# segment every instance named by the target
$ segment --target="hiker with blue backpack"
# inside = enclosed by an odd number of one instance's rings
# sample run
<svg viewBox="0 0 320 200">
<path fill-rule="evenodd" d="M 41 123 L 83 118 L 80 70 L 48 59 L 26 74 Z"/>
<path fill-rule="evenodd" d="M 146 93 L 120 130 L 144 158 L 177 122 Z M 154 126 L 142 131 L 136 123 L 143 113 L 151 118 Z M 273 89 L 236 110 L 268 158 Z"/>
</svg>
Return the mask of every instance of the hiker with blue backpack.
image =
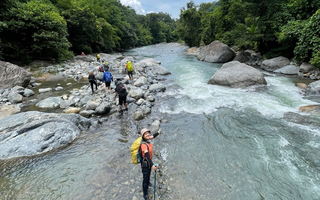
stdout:
<svg viewBox="0 0 320 200">
<path fill-rule="evenodd" d="M 155 173 L 157 169 L 157 165 L 153 163 L 152 159 L 153 153 L 153 146 L 151 142 L 151 140 L 157 137 L 161 132 L 161 130 L 151 136 L 151 134 L 149 130 L 145 128 L 141 130 L 141 135 L 142 137 L 140 146 L 142 157 L 141 165 L 143 177 L 143 181 L 142 185 L 143 189 L 143 195 L 145 200 L 149 200 L 148 191 L 148 187 L 151 186 L 152 188 L 152 184 L 150 182 L 151 169 L 155 170 Z"/>
<path fill-rule="evenodd" d="M 111 73 L 107 70 L 106 71 L 103 76 L 102 79 L 103 82 L 104 80 L 106 87 L 107 91 L 109 92 L 111 81 L 113 81 L 113 77 Z"/>
</svg>

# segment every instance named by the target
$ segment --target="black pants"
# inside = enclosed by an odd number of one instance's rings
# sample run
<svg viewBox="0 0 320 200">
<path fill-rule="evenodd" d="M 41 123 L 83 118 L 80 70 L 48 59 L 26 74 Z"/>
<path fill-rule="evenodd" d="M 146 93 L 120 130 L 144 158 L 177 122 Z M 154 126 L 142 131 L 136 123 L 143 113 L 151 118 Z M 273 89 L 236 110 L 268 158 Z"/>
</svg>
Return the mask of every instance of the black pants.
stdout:
<svg viewBox="0 0 320 200">
<path fill-rule="evenodd" d="M 128 71 L 128 73 L 129 79 L 133 78 L 133 71 Z"/>
<path fill-rule="evenodd" d="M 143 189 L 143 195 L 145 198 L 148 194 L 148 188 L 150 180 L 151 170 L 151 166 L 147 161 L 143 161 L 141 165 L 143 177 L 142 187 Z"/>
<path fill-rule="evenodd" d="M 94 81 L 90 81 L 92 92 L 94 92 L 93 85 L 94 83 L 96 87 L 96 91 L 97 89 L 97 83 Z"/>
</svg>

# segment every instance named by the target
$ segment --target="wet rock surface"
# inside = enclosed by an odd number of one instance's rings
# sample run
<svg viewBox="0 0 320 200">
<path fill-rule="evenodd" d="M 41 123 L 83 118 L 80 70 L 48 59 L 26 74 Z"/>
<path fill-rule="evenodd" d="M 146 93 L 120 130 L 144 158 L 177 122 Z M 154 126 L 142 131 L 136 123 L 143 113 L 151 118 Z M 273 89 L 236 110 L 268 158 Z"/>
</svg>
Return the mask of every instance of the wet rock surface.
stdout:
<svg viewBox="0 0 320 200">
<path fill-rule="evenodd" d="M 208 84 L 215 84 L 229 86 L 235 88 L 242 88 L 247 87 L 253 85 L 266 85 L 267 83 L 262 73 L 256 69 L 252 67 L 237 61 L 233 61 L 224 64 L 212 77 L 208 82 Z"/>
<path fill-rule="evenodd" d="M 69 144 L 80 134 L 80 132 L 96 126 L 96 122 L 82 117 L 78 115 L 55 114 L 49 113 L 45 113 L 34 111 L 19 113 L 0 120 L 0 159 L 5 159 L 17 157 L 32 156 L 47 152 Z"/>
</svg>

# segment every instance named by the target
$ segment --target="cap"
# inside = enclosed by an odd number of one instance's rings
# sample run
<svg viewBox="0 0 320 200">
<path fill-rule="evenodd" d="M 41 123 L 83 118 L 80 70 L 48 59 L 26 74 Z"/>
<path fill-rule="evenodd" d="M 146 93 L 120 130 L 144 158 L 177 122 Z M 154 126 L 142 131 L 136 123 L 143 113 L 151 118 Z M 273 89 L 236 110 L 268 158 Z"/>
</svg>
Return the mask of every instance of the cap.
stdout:
<svg viewBox="0 0 320 200">
<path fill-rule="evenodd" d="M 145 128 L 141 130 L 141 136 L 143 136 L 146 132 L 150 132 L 151 131 Z"/>
</svg>

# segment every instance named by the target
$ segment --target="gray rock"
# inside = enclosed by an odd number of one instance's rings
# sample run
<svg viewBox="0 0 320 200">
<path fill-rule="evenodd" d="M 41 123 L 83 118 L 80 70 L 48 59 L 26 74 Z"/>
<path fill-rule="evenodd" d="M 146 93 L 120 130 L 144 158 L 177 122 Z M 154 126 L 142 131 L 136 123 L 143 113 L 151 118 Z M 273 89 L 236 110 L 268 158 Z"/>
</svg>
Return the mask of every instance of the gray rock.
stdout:
<svg viewBox="0 0 320 200">
<path fill-rule="evenodd" d="M 107 114 L 111 109 L 111 107 L 110 103 L 106 102 L 104 102 L 98 106 L 95 110 L 96 114 L 101 115 Z"/>
<path fill-rule="evenodd" d="M 6 91 L 4 89 L 0 89 L 0 94 L 2 94 Z"/>
<path fill-rule="evenodd" d="M 302 63 L 299 68 L 299 71 L 303 73 L 306 73 L 311 72 L 311 71 L 316 69 L 316 67 L 308 63 Z"/>
<path fill-rule="evenodd" d="M 281 68 L 290 64 L 290 60 L 288 58 L 281 56 L 278 57 L 266 60 L 263 61 L 261 67 L 263 69 L 267 71 L 271 71 L 272 72 L 276 70 Z"/>
<path fill-rule="evenodd" d="M 139 110 L 135 112 L 133 118 L 136 120 L 140 120 L 144 118 L 144 115 L 142 111 Z"/>
<path fill-rule="evenodd" d="M 95 110 L 99 105 L 99 103 L 93 101 L 89 101 L 91 102 L 88 102 L 86 106 L 86 110 Z"/>
<path fill-rule="evenodd" d="M 30 89 L 24 89 L 23 96 L 27 97 L 35 95 L 34 94 L 34 92 Z"/>
<path fill-rule="evenodd" d="M 60 108 L 64 108 L 62 109 L 67 108 L 71 106 L 74 106 L 75 104 L 73 100 L 60 100 Z"/>
<path fill-rule="evenodd" d="M 156 99 L 152 96 L 147 96 L 146 100 L 151 101 L 149 102 L 154 102 L 155 100 Z"/>
<path fill-rule="evenodd" d="M 139 88 L 133 88 L 129 91 L 129 95 L 133 98 L 137 100 L 141 98 L 142 96 L 143 98 L 143 90 L 142 90 Z"/>
<path fill-rule="evenodd" d="M 295 75 L 299 73 L 299 67 L 298 67 L 294 65 L 288 65 L 286 66 L 281 68 L 274 71 L 276 73 L 278 73 L 290 75 Z"/>
<path fill-rule="evenodd" d="M 84 117 L 88 118 L 92 116 L 92 115 L 96 113 L 94 110 L 83 110 L 82 112 L 81 110 L 79 114 Z"/>
<path fill-rule="evenodd" d="M 41 154 L 71 143 L 80 133 L 80 131 L 89 129 L 91 127 L 96 127 L 96 123 L 79 115 L 73 114 L 63 114 L 43 113 L 35 111 L 30 111 L 16 114 L 0 120 L 0 132 L 2 133 L 0 136 L 0 159 L 6 159 L 25 156 L 31 156 Z"/>
<path fill-rule="evenodd" d="M 318 81 L 316 81 L 309 84 L 305 91 L 305 94 L 308 95 L 320 95 L 320 80 Z"/>
<path fill-rule="evenodd" d="M 159 130 L 160 126 L 160 121 L 158 120 L 156 120 L 151 124 L 150 128 L 149 128 L 152 133 L 155 132 L 157 132 Z"/>
<path fill-rule="evenodd" d="M 97 72 L 99 73 L 96 75 L 95 74 L 96 79 L 102 81 L 103 75 L 105 73 L 101 72 Z"/>
<path fill-rule="evenodd" d="M 145 100 L 141 98 L 142 99 L 140 99 L 135 103 L 138 105 L 142 105 L 140 104 L 144 103 Z"/>
<path fill-rule="evenodd" d="M 39 93 L 43 93 L 47 92 L 52 91 L 52 88 L 41 88 L 40 90 L 39 88 Z"/>
<path fill-rule="evenodd" d="M 91 98 L 93 97 L 87 96 L 83 97 L 80 101 L 80 105 L 82 106 L 86 104 L 93 99 Z"/>
<path fill-rule="evenodd" d="M 22 95 L 24 92 L 24 87 L 18 86 L 16 86 L 12 88 L 12 92 L 15 92 Z"/>
<path fill-rule="evenodd" d="M 61 98 L 59 97 L 50 97 L 48 98 L 43 100 L 37 103 L 36 106 L 40 108 L 55 108 L 59 107 L 61 100 Z"/>
<path fill-rule="evenodd" d="M 146 82 L 148 81 L 147 78 L 146 78 L 143 76 L 142 75 L 139 79 L 134 82 L 134 86 L 139 87 L 148 83 Z"/>
<path fill-rule="evenodd" d="M 31 74 L 26 70 L 16 65 L 6 62 L 0 61 L 0 88 L 6 89 L 7 88 L 11 88 L 15 86 L 20 86 L 24 87 L 24 88 L 28 86 L 31 79 Z"/>
<path fill-rule="evenodd" d="M 9 101 L 13 103 L 18 103 L 22 102 L 23 96 L 15 92 L 11 92 L 8 96 Z"/>
<path fill-rule="evenodd" d="M 227 45 L 220 42 L 216 40 L 215 42 L 214 40 L 211 44 L 199 48 L 199 55 L 196 57 L 201 61 L 203 61 L 215 63 L 223 63 L 228 62 L 233 60 L 236 55 L 236 53 L 229 47 Z"/>
<path fill-rule="evenodd" d="M 160 75 L 168 75 L 172 73 L 165 68 L 159 65 L 155 65 L 154 67 L 153 65 L 153 74 Z"/>
<path fill-rule="evenodd" d="M 162 92 L 166 90 L 166 87 L 163 85 L 159 83 L 158 84 L 154 84 L 149 87 L 149 91 L 152 92 Z"/>
<path fill-rule="evenodd" d="M 63 87 L 59 86 L 60 87 L 56 87 L 55 90 L 58 91 L 63 90 Z"/>
<path fill-rule="evenodd" d="M 238 61 L 242 63 L 245 63 L 249 61 L 251 56 L 251 54 L 249 52 L 245 51 L 243 52 L 242 50 L 241 52 L 237 54 L 235 58 L 234 57 L 233 61 Z"/>
<path fill-rule="evenodd" d="M 247 87 L 253 85 L 262 85 L 260 84 L 266 85 L 267 83 L 262 73 L 258 70 L 252 67 L 237 61 L 233 61 L 224 64 L 212 77 L 208 82 L 208 84 L 214 84 L 228 86 L 235 88 L 242 88 Z"/>
</svg>

